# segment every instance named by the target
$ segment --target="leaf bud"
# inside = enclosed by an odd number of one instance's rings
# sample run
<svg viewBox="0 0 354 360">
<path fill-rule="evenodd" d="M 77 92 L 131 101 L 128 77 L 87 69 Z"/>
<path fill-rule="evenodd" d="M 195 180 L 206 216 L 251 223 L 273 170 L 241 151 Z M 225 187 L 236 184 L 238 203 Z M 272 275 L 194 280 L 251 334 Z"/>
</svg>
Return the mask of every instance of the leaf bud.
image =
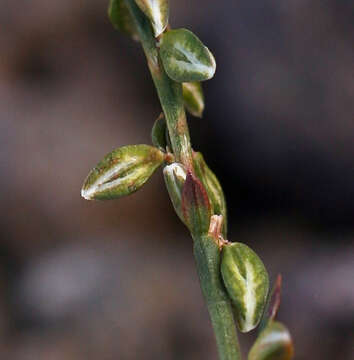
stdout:
<svg viewBox="0 0 354 360">
<path fill-rule="evenodd" d="M 186 82 L 182 84 L 183 95 L 184 101 L 184 105 L 187 111 L 193 116 L 201 118 L 205 107 L 204 100 L 204 96 L 202 86 L 200 82 Z"/>
<path fill-rule="evenodd" d="M 182 212 L 182 194 L 183 186 L 185 182 L 187 174 L 182 164 L 177 163 L 173 163 L 165 167 L 163 171 L 165 183 L 171 200 L 174 208 L 181 221 L 185 222 Z"/>
<path fill-rule="evenodd" d="M 281 323 L 271 321 L 267 326 L 260 334 L 251 349 L 248 356 L 248 360 L 291 360 L 293 356 L 294 352 L 291 336 L 287 328 Z"/>
</svg>

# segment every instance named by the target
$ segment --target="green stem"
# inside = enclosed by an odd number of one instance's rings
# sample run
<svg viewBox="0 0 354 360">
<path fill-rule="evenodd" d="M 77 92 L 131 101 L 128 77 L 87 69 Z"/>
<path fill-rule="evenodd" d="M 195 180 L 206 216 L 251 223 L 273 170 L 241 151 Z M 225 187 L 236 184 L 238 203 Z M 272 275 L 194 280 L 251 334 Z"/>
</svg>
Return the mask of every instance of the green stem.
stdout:
<svg viewBox="0 0 354 360">
<path fill-rule="evenodd" d="M 160 60 L 157 42 L 153 35 L 152 29 L 149 21 L 136 5 L 134 0 L 124 0 L 132 16 L 147 59 L 148 64 L 165 116 L 173 150 L 176 160 L 184 164 L 187 169 L 193 170 L 192 151 L 182 95 L 182 85 L 170 79 L 164 70 Z M 219 249 L 215 242 L 208 237 L 194 237 L 194 253 L 202 289 L 208 308 L 216 339 L 221 360 L 241 360 L 239 345 L 230 301 L 223 286 L 220 276 L 220 254 Z"/>
<path fill-rule="evenodd" d="M 183 100 L 182 89 L 182 85 L 170 79 L 164 70 L 159 57 L 157 42 L 153 34 L 151 26 L 149 21 L 136 5 L 134 0 L 125 0 L 128 8 L 134 20 L 138 34 L 146 56 L 148 64 L 160 101 L 166 120 L 171 141 L 172 149 L 175 155 L 176 161 L 180 162 L 189 169 L 193 169 L 192 156 L 192 151 Z"/>
<path fill-rule="evenodd" d="M 241 360 L 240 348 L 237 335 L 233 314 L 231 303 L 223 285 L 220 275 L 220 254 L 219 247 L 210 236 L 203 236 L 201 237 L 194 237 L 194 254 L 201 286 L 204 297 L 207 305 L 217 342 L 220 360 Z"/>
</svg>

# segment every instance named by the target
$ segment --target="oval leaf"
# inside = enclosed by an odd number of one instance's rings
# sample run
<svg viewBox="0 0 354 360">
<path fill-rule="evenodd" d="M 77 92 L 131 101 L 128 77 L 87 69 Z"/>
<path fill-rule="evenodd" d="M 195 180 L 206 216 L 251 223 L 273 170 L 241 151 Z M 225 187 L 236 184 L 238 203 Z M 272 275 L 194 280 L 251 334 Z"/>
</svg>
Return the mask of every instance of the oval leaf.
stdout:
<svg viewBox="0 0 354 360">
<path fill-rule="evenodd" d="M 102 161 L 90 172 L 84 183 L 81 193 L 84 198 L 88 200 L 106 200 L 118 198 L 132 193 L 138 190 L 149 178 L 157 168 L 161 165 L 164 160 L 164 153 L 154 147 L 146 145 L 131 145 L 119 148 L 106 155 Z"/>
<path fill-rule="evenodd" d="M 150 19 L 151 23 L 154 33 L 155 37 L 157 37 L 163 33 L 166 28 L 168 24 L 169 10 L 169 0 L 135 0 L 136 3 L 146 16 Z"/>
<path fill-rule="evenodd" d="M 248 360 L 291 360 L 293 356 L 294 351 L 292 342 L 290 334 L 286 327 L 282 324 L 278 322 L 271 322 L 260 334 L 250 351 L 248 358 Z"/>
<path fill-rule="evenodd" d="M 126 34 L 131 36 L 134 40 L 138 40 L 138 37 L 134 23 L 129 11 L 125 4 L 124 0 L 110 0 L 108 11 L 108 15 L 112 24 L 114 28 Z"/>
<path fill-rule="evenodd" d="M 204 97 L 202 87 L 200 82 L 191 82 L 189 83 L 184 83 L 182 84 L 184 103 L 185 107 L 189 113 L 196 117 L 202 117 L 205 105 L 204 102 Z"/>
<path fill-rule="evenodd" d="M 183 188 L 186 178 L 187 174 L 182 164 L 177 163 L 173 163 L 173 164 L 166 166 L 163 171 L 165 183 L 171 200 L 175 210 L 180 219 L 185 222 L 182 212 L 182 192 Z"/>
<path fill-rule="evenodd" d="M 267 272 L 262 262 L 255 252 L 246 245 L 241 243 L 232 243 L 224 246 L 222 254 L 221 272 L 226 288 L 234 306 L 237 323 L 241 332 L 246 332 L 250 331 L 256 327 L 260 321 L 266 302 L 269 285 L 269 281 Z"/>
<path fill-rule="evenodd" d="M 226 202 L 222 188 L 217 178 L 207 165 L 202 154 L 199 152 L 193 152 L 194 167 L 196 174 L 201 180 L 208 194 L 212 209 L 212 214 L 222 215 L 223 219 L 222 231 L 224 238 L 226 238 L 227 232 L 227 213 Z"/>
<path fill-rule="evenodd" d="M 191 82 L 208 80 L 214 76 L 216 65 L 214 57 L 209 50 L 190 30 L 183 29 L 169 31 L 163 34 L 160 44 L 160 52 L 162 61 L 166 72 L 170 78 L 178 82 Z"/>
</svg>

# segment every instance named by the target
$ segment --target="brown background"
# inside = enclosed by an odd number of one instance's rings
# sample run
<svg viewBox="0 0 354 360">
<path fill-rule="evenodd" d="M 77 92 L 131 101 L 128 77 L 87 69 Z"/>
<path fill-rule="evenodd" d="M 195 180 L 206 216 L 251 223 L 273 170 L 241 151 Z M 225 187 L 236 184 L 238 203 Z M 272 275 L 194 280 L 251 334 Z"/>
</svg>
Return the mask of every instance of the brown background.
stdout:
<svg viewBox="0 0 354 360">
<path fill-rule="evenodd" d="M 171 209 L 160 172 L 139 192 L 128 198 L 106 203 L 87 202 L 80 198 L 81 183 L 90 169 L 111 149 L 127 144 L 150 143 L 150 129 L 160 109 L 140 46 L 112 30 L 106 15 L 107 1 L 87 1 L 1 0 L 0 12 L 0 226 L 0 358 L 13 360 L 216 359 L 215 345 L 194 268 L 190 238 Z M 247 1 L 171 0 L 171 26 L 190 28 L 209 46 L 218 61 L 216 77 L 204 85 L 207 105 L 204 119 L 190 119 L 194 147 L 202 151 L 224 186 L 229 206 L 230 240 L 246 242 L 261 255 L 272 277 L 281 271 L 284 278 L 283 300 L 279 317 L 290 327 L 296 346 L 296 359 L 353 359 L 354 337 L 353 237 L 354 191 L 354 67 L 354 4 L 349 0 Z M 251 343 L 255 334 L 241 336 L 245 350 Z"/>
</svg>

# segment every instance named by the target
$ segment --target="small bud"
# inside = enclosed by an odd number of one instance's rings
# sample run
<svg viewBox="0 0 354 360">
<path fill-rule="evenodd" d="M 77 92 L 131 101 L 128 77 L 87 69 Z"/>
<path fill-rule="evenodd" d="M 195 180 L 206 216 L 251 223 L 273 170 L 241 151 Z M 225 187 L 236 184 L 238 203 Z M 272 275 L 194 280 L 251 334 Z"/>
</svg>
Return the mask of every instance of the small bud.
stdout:
<svg viewBox="0 0 354 360">
<path fill-rule="evenodd" d="M 192 234 L 201 235 L 207 233 L 209 228 L 211 213 L 211 207 L 209 202 L 207 193 L 204 187 L 198 178 L 197 178 L 190 172 L 188 172 L 183 188 L 182 195 L 182 211 L 185 222 Z"/>
<path fill-rule="evenodd" d="M 208 80 L 214 76 L 216 65 L 214 57 L 209 50 L 191 31 L 184 29 L 180 29 L 176 30 L 171 30 L 163 34 L 160 43 L 160 53 L 164 68 L 170 78 L 177 82 L 191 82 Z"/>
<path fill-rule="evenodd" d="M 167 127 L 165 118 L 163 113 L 161 113 L 159 117 L 156 120 L 153 126 L 151 134 L 152 142 L 154 146 L 159 148 L 160 150 L 165 151 L 166 149 L 167 144 L 166 139 L 166 129 Z"/>
<path fill-rule="evenodd" d="M 201 119 L 205 106 L 204 101 L 204 97 L 202 87 L 200 82 L 187 82 L 182 84 L 183 95 L 185 108 L 191 114 L 196 117 L 200 117 Z"/>
<path fill-rule="evenodd" d="M 168 24 L 169 12 L 169 0 L 134 0 L 144 14 L 150 19 L 151 23 L 154 33 L 155 37 L 158 37 L 166 28 Z"/>
<path fill-rule="evenodd" d="M 182 204 L 181 206 L 182 198 L 182 192 L 183 186 L 185 182 L 187 174 L 184 168 L 181 164 L 177 163 L 173 163 L 173 164 L 166 166 L 163 171 L 165 183 L 171 200 L 174 208 L 177 214 L 183 223 L 185 221 L 182 212 Z"/>
<path fill-rule="evenodd" d="M 88 200 L 106 200 L 118 198 L 132 193 L 138 190 L 150 177 L 157 168 L 161 165 L 164 160 L 164 153 L 154 147 L 146 145 L 131 145 L 119 148 L 106 155 L 102 161 L 90 172 L 83 186 L 81 193 L 84 198 Z"/>
<path fill-rule="evenodd" d="M 128 9 L 125 4 L 125 0 L 110 0 L 108 11 L 108 15 L 112 24 L 114 28 L 130 36 L 135 40 L 138 40 L 138 37 L 135 25 Z"/>
<path fill-rule="evenodd" d="M 225 239 L 227 236 L 227 211 L 226 202 L 222 188 L 217 178 L 207 165 L 204 159 L 202 154 L 199 152 L 193 152 L 193 157 L 195 173 L 201 180 L 208 194 L 212 209 L 212 213 L 218 215 L 222 215 L 223 219 L 223 223 L 222 232 Z"/>
<path fill-rule="evenodd" d="M 237 323 L 241 332 L 248 332 L 255 328 L 259 323 L 264 310 L 269 286 L 268 275 L 263 263 L 254 251 L 244 244 L 240 243 L 229 243 L 224 246 L 222 253 L 221 271 L 225 286 L 234 306 Z"/>
<path fill-rule="evenodd" d="M 287 328 L 282 324 L 278 322 L 270 322 L 266 328 L 261 332 L 251 349 L 248 356 L 248 360 L 291 360 L 294 353 L 292 340 L 289 332 Z"/>
</svg>

